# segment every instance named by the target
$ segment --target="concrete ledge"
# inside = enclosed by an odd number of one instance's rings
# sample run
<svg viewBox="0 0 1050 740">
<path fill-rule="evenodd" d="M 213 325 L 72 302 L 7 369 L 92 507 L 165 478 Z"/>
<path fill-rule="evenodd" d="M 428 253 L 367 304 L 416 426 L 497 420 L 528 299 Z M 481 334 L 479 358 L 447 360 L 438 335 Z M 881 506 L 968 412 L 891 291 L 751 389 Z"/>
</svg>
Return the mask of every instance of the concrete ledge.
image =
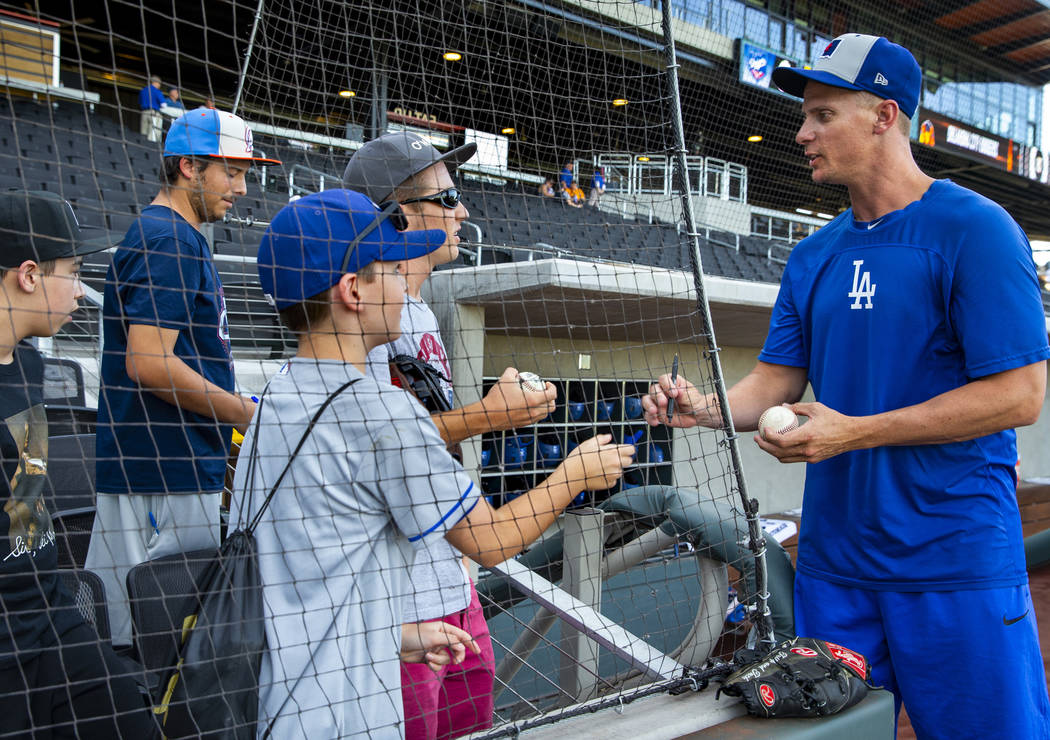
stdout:
<svg viewBox="0 0 1050 740">
<path fill-rule="evenodd" d="M 711 687 L 699 693 L 688 692 L 678 696 L 659 694 L 638 699 L 620 709 L 610 708 L 559 721 L 531 730 L 523 731 L 519 736 L 533 740 L 564 740 L 568 738 L 601 738 L 605 740 L 672 740 L 701 728 L 716 727 L 745 715 L 745 709 L 738 699 L 727 697 L 715 701 L 715 689 Z"/>
<path fill-rule="evenodd" d="M 896 727 L 893 696 L 889 691 L 877 690 L 871 692 L 861 703 L 839 714 L 815 719 L 790 718 L 773 720 L 744 716 L 682 737 L 682 740 L 789 740 L 873 740 L 894 740 Z"/>
</svg>

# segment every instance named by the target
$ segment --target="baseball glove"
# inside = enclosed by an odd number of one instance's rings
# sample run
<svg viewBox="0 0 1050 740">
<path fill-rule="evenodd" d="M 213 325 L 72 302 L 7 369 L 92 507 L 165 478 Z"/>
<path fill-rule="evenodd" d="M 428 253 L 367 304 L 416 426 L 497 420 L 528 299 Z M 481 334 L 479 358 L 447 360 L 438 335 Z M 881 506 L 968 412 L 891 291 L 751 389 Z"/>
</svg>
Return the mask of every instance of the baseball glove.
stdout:
<svg viewBox="0 0 1050 740">
<path fill-rule="evenodd" d="M 870 665 L 863 655 L 833 643 L 815 639 L 797 637 L 779 644 L 763 657 L 745 665 L 726 677 L 716 695 L 723 693 L 742 697 L 749 713 L 759 717 L 814 717 L 834 714 L 861 701 L 870 687 Z"/>
</svg>

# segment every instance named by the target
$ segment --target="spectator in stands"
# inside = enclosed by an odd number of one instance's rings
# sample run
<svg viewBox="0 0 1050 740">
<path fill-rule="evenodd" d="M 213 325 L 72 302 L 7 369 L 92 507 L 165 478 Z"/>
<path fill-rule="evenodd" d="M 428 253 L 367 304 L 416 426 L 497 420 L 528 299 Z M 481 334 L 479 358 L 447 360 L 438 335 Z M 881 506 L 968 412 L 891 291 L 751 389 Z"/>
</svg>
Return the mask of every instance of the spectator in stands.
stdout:
<svg viewBox="0 0 1050 740">
<path fill-rule="evenodd" d="M 466 590 L 462 568 L 454 585 L 408 581 L 413 552 L 425 552 L 444 540 L 487 566 L 512 557 L 554 523 L 557 514 L 583 489 L 603 489 L 618 480 L 634 449 L 629 445 L 613 445 L 609 434 L 584 441 L 542 485 L 494 511 L 459 464 L 446 452 L 446 443 L 425 410 L 408 393 L 364 375 L 369 351 L 398 337 L 406 291 L 405 264 L 451 246 L 446 228 L 398 232 L 390 222 L 399 207 L 394 203 L 381 210 L 366 196 L 349 190 L 330 190 L 305 196 L 277 213 L 264 235 L 257 261 L 262 289 L 274 299 L 283 323 L 298 336 L 298 353 L 269 384 L 244 444 L 254 464 L 239 463 L 234 490 L 266 490 L 289 462 L 289 454 L 329 394 L 337 393 L 292 464 L 256 529 L 269 650 L 260 675 L 260 721 L 270 726 L 272 737 L 398 737 L 401 731 L 396 635 L 409 594 L 432 600 L 460 599 Z M 451 735 L 491 723 L 491 663 L 473 682 L 444 676 Z M 472 608 L 444 620 L 465 629 L 480 642 L 490 642 L 475 595 Z M 502 379 L 498 394 L 526 407 L 526 393 L 514 378 Z M 244 514 L 238 494 L 230 517 L 248 520 L 261 504 L 261 494 Z M 420 700 L 442 677 L 425 668 L 421 672 Z M 538 393 L 541 408 L 548 409 L 548 393 Z M 424 141 L 413 134 L 394 134 L 406 141 Z M 402 159 L 388 173 L 397 179 Z M 496 414 L 508 417 L 506 400 Z M 465 718 L 467 727 L 461 729 L 454 718 Z M 439 691 L 424 701 L 437 703 Z"/>
<path fill-rule="evenodd" d="M 140 124 L 140 134 L 147 137 L 149 141 L 155 142 L 160 141 L 163 131 L 163 119 L 160 108 L 165 105 L 167 100 L 161 89 L 161 79 L 157 76 L 151 76 L 149 84 L 139 92 L 139 102 L 141 111 Z"/>
<path fill-rule="evenodd" d="M 573 162 L 569 160 L 563 167 L 560 173 L 560 188 L 563 192 L 568 190 L 571 187 L 572 183 L 575 178 Z"/>
<path fill-rule="evenodd" d="M 893 691 L 899 710 L 902 700 L 918 736 L 931 738 L 1048 737 L 1050 705 L 1027 574 L 1014 477 L 1017 454 L 1014 427 L 1035 423 L 1043 403 L 1050 350 L 1030 245 L 1020 227 L 996 204 L 947 180 L 934 180 L 918 169 L 909 144 L 910 119 L 917 111 L 922 82 L 920 67 L 907 50 L 882 38 L 849 33 L 830 42 L 811 69 L 779 67 L 772 79 L 783 91 L 802 97 L 803 122 L 797 134 L 815 183 L 846 185 L 852 208 L 795 246 L 785 269 L 765 345 L 754 370 L 727 392 L 736 428 L 754 429 L 764 408 L 783 403 L 810 420 L 795 431 L 755 436 L 755 443 L 782 462 L 808 462 L 793 601 L 797 633 L 831 640 L 863 653 L 873 662 L 872 681 Z M 702 394 L 679 375 L 675 387 L 665 375 L 644 402 L 650 422 L 667 421 L 667 395 L 677 398 L 672 425 L 721 427 L 723 416 L 715 396 Z M 981 701 L 959 701 L 945 676 L 980 676 Z M 818 402 L 797 403 L 810 383 Z"/>
<path fill-rule="evenodd" d="M 100 574 L 106 584 L 114 645 L 130 644 L 131 629 L 124 577 L 133 565 L 168 554 L 218 545 L 219 509 L 232 427 L 243 431 L 254 410 L 252 399 L 236 394 L 226 312 L 220 279 L 200 225 L 220 220 L 236 199 L 246 193 L 245 176 L 252 163 L 278 163 L 255 156 L 250 128 L 237 115 L 197 108 L 174 121 L 165 141 L 162 189 L 129 229 L 112 260 L 106 282 L 103 311 L 104 340 L 96 447 L 97 512 L 86 565 Z"/>
<path fill-rule="evenodd" d="M 446 237 L 440 249 L 406 263 L 407 298 L 400 320 L 400 337 L 392 344 L 381 344 L 369 354 L 368 374 L 385 384 L 391 382 L 390 359 L 401 354 L 421 361 L 433 368 L 444 394 L 445 408 L 453 408 L 452 370 L 436 317 L 421 296 L 423 284 L 436 266 L 457 258 L 460 226 L 469 215 L 451 178 L 456 168 L 474 155 L 478 147 L 471 143 L 442 154 L 416 133 L 386 134 L 365 144 L 350 160 L 343 175 L 343 186 L 362 192 L 376 202 L 398 201 L 409 229 L 440 229 Z M 468 655 L 463 664 L 437 676 L 414 665 L 401 667 L 408 738 L 432 738 L 487 728 L 491 723 L 494 662 L 491 644 L 474 587 L 461 564 L 461 555 L 442 540 L 418 551 L 411 581 L 416 593 L 406 606 L 406 621 L 439 620 L 467 624 L 483 649 L 480 657 Z M 515 381 L 517 370 L 507 367 L 501 380 L 480 402 L 432 415 L 444 442 L 452 444 L 486 432 L 536 423 L 554 408 L 556 393 L 551 383 L 544 392 L 522 391 Z"/>
<path fill-rule="evenodd" d="M 554 198 L 556 194 L 553 183 L 553 179 L 548 176 L 539 187 L 539 194 L 544 197 Z"/>
<path fill-rule="evenodd" d="M 171 87 L 169 91 L 165 105 L 170 108 L 176 109 L 185 112 L 185 106 L 181 100 L 180 90 L 176 87 Z"/>
<path fill-rule="evenodd" d="M 587 204 L 592 207 L 596 207 L 605 191 L 606 187 L 603 168 L 599 167 L 593 173 L 590 185 L 590 191 Z"/>
<path fill-rule="evenodd" d="M 85 621 L 60 579 L 54 528 L 43 497 L 47 467 L 48 432 L 43 403 L 43 361 L 37 350 L 24 339 L 34 336 L 51 337 L 69 320 L 84 292 L 79 275 L 82 256 L 106 247 L 84 243 L 69 203 L 47 192 L 8 191 L 0 194 L 0 309 L 4 317 L 0 325 L 0 458 L 4 504 L 0 512 L 0 529 L 10 552 L 0 557 L 0 601 L 4 618 L 0 620 L 0 715 L 3 734 L 22 737 L 151 737 L 153 723 L 135 685 L 112 650 Z"/>
<path fill-rule="evenodd" d="M 215 109 L 216 107 L 214 100 L 210 95 L 205 99 L 203 107 L 210 109 Z"/>
<path fill-rule="evenodd" d="M 563 196 L 566 203 L 572 207 L 577 208 L 582 208 L 585 202 L 586 197 L 576 180 L 572 180 L 569 187 L 565 190 Z"/>
</svg>

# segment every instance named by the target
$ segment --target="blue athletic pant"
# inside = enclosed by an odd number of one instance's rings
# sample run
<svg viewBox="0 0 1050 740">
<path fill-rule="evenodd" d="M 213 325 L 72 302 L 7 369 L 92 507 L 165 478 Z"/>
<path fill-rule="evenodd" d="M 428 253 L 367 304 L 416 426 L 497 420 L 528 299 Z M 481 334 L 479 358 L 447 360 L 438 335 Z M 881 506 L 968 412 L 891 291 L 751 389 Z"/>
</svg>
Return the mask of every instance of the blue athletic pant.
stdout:
<svg viewBox="0 0 1050 740">
<path fill-rule="evenodd" d="M 797 573 L 794 586 L 796 631 L 799 635 L 834 642 L 864 654 L 872 664 L 872 682 L 894 692 L 898 713 L 902 700 L 919 740 L 934 738 L 948 740 L 1050 740 L 1050 703 L 1029 586 L 958 591 L 894 592 L 868 590 L 834 584 Z"/>
</svg>

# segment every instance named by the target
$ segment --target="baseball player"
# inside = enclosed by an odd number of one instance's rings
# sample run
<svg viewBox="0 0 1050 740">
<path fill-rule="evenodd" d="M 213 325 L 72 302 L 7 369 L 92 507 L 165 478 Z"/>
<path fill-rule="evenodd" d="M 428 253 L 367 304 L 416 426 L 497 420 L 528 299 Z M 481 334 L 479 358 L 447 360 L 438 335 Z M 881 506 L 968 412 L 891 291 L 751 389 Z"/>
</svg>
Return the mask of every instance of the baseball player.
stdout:
<svg viewBox="0 0 1050 740">
<path fill-rule="evenodd" d="M 757 445 L 783 462 L 808 463 L 795 586 L 796 626 L 799 634 L 846 645 L 871 659 L 873 682 L 891 689 L 921 738 L 1050 738 L 1050 706 L 1028 583 L 1014 477 L 1017 456 L 1014 427 L 1035 423 L 1042 406 L 1050 351 L 1031 249 L 1023 232 L 1000 206 L 947 180 L 933 180 L 913 161 L 908 134 L 921 92 L 921 70 L 909 51 L 880 37 L 846 33 L 831 42 L 810 69 L 778 67 L 772 79 L 784 91 L 802 97 L 803 122 L 797 135 L 815 182 L 847 186 L 852 207 L 794 248 L 783 276 L 768 335 L 755 369 L 728 392 L 732 416 L 739 429 L 754 429 L 762 409 L 784 402 L 810 421 L 795 430 L 754 437 Z M 675 384 L 665 375 L 644 402 L 650 423 L 666 422 L 667 396 L 677 398 L 673 426 L 722 426 L 718 402 L 679 377 Z M 809 382 L 818 402 L 797 403 Z"/>
</svg>

